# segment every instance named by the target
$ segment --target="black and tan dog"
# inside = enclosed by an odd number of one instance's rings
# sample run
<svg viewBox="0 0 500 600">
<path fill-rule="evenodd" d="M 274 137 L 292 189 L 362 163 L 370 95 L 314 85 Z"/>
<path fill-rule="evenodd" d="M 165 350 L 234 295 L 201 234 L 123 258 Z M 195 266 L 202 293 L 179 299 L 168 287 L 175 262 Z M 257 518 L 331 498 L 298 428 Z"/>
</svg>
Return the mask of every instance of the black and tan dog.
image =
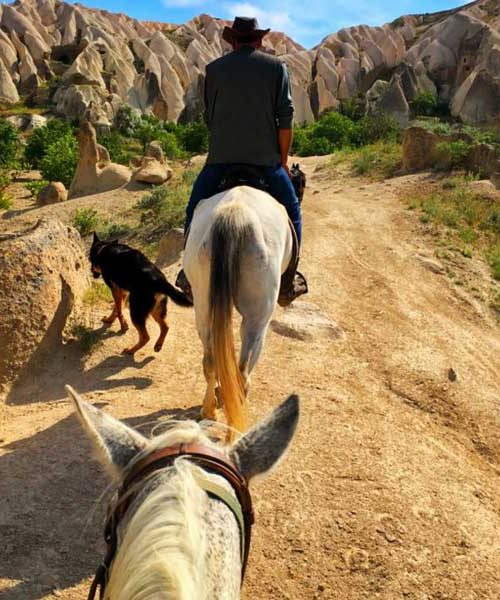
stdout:
<svg viewBox="0 0 500 600">
<path fill-rule="evenodd" d="M 122 309 L 124 301 L 129 294 L 130 317 L 139 334 L 139 339 L 136 345 L 124 349 L 124 353 L 133 354 L 143 347 L 150 338 L 146 328 L 146 320 L 150 314 L 160 326 L 160 334 L 154 346 L 156 352 L 160 351 L 162 347 L 169 328 L 166 318 L 167 314 L 167 297 L 171 298 L 175 303 L 181 306 L 192 306 L 191 302 L 178 290 L 168 282 L 162 272 L 145 256 L 139 251 L 116 241 L 101 241 L 95 233 L 90 252 L 91 272 L 96 279 L 101 275 L 112 292 L 114 301 L 114 307 L 110 316 L 102 319 L 104 323 L 111 324 L 118 318 L 123 333 L 128 329 L 128 324 L 123 316 Z"/>
</svg>

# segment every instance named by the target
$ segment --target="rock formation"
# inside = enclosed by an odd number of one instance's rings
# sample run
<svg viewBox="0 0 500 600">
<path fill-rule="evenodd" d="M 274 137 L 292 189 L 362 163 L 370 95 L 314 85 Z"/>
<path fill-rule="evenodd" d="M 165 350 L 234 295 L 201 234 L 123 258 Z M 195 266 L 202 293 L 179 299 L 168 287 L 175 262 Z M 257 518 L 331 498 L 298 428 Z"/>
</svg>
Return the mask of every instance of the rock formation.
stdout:
<svg viewBox="0 0 500 600">
<path fill-rule="evenodd" d="M 78 132 L 79 152 L 79 158 L 75 174 L 69 190 L 68 198 L 100 193 L 119 188 L 130 182 L 131 172 L 126 166 L 110 162 L 108 151 L 97 143 L 95 130 L 89 121 L 83 121 Z"/>
<path fill-rule="evenodd" d="M 26 369 L 36 369 L 44 357 L 50 356 L 51 352 L 62 340 L 62 334 L 70 316 L 79 310 L 79 306 L 85 290 L 89 284 L 88 266 L 81 240 L 76 230 L 57 221 L 42 220 L 30 230 L 22 234 L 0 236 L 0 271 L 2 275 L 0 287 L 0 337 L 2 341 L 0 349 L 0 392 Z"/>
<path fill-rule="evenodd" d="M 159 185 L 164 183 L 171 178 L 173 172 L 165 157 L 161 146 L 158 141 L 153 141 L 148 146 L 144 155 L 141 160 L 137 170 L 133 175 L 133 180 L 138 182 Z"/>
<path fill-rule="evenodd" d="M 91 122 L 99 131 L 108 129 L 119 106 L 125 103 L 143 112 L 151 112 L 168 121 L 189 120 L 201 114 L 204 71 L 206 64 L 230 49 L 220 36 L 226 21 L 203 14 L 180 27 L 166 23 L 141 22 L 127 16 L 54 0 L 17 0 L 14 4 L 0 6 L 0 103 L 17 103 L 22 95 L 30 94 L 31 102 L 52 102 L 57 113 L 78 119 L 90 111 Z M 338 109 L 343 100 L 367 93 L 370 111 L 389 110 L 402 124 L 408 120 L 410 102 L 421 92 L 430 91 L 451 106 L 453 114 L 467 122 L 482 123 L 495 118 L 500 111 L 500 13 L 496 0 L 479 0 L 460 8 L 433 14 L 405 16 L 381 27 L 357 26 L 343 29 L 327 37 L 309 52 L 282 33 L 272 32 L 265 38 L 265 50 L 284 58 L 290 69 L 297 123 L 311 121 L 326 110 Z"/>
</svg>

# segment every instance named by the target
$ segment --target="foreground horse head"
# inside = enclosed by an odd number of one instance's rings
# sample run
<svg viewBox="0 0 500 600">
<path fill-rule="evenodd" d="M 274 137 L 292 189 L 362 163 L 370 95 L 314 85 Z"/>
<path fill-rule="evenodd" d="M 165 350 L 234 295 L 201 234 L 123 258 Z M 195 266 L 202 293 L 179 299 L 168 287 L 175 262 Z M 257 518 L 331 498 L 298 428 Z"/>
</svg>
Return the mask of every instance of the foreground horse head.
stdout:
<svg viewBox="0 0 500 600">
<path fill-rule="evenodd" d="M 245 428 L 244 404 L 249 384 L 249 376 L 260 355 L 269 323 L 278 299 L 281 277 L 289 265 L 292 254 L 293 242 L 287 214 L 284 208 L 267 193 L 247 186 L 241 186 L 218 194 L 201 202 L 195 211 L 184 253 L 184 269 L 192 288 L 197 327 L 204 348 L 203 365 L 207 386 L 202 412 L 202 418 L 215 419 L 216 386 L 229 426 L 242 432 Z M 240 360 L 236 359 L 231 318 L 234 305 L 242 316 Z"/>
<path fill-rule="evenodd" d="M 101 460 L 119 483 L 118 491 L 111 503 L 106 531 L 108 550 L 104 563 L 106 567 L 99 570 L 89 597 L 93 599 L 100 584 L 105 600 L 234 600 L 240 597 L 240 588 L 248 551 L 252 512 L 247 482 L 256 476 L 265 473 L 275 465 L 288 447 L 296 428 L 299 412 L 298 398 L 292 395 L 267 418 L 230 447 L 218 448 L 194 421 L 178 423 L 169 431 L 151 440 L 86 402 L 67 386 L 81 422 L 90 437 Z"/>
</svg>

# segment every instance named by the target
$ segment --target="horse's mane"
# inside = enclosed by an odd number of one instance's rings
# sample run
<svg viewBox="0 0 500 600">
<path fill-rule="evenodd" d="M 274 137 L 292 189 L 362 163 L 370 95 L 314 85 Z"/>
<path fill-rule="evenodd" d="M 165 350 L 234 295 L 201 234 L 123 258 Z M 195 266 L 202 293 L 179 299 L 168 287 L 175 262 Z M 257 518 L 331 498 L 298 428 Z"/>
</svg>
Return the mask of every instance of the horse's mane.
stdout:
<svg viewBox="0 0 500 600">
<path fill-rule="evenodd" d="M 191 600 L 198 597 L 206 579 L 204 575 L 206 547 L 205 529 L 200 522 L 207 508 L 208 496 L 195 481 L 192 470 L 199 468 L 180 458 L 166 471 L 167 476 L 162 478 L 162 483 L 153 487 L 127 523 L 125 532 L 111 570 L 111 576 L 106 589 L 106 599 L 137 600 L 143 598 Z M 207 446 L 216 446 L 206 435 L 203 427 L 193 422 L 183 422 L 181 426 L 175 422 L 170 430 L 154 438 L 146 451 L 138 456 L 131 466 L 146 455 L 158 448 L 181 443 L 200 443 Z M 148 484 L 148 479 L 140 485 Z"/>
</svg>

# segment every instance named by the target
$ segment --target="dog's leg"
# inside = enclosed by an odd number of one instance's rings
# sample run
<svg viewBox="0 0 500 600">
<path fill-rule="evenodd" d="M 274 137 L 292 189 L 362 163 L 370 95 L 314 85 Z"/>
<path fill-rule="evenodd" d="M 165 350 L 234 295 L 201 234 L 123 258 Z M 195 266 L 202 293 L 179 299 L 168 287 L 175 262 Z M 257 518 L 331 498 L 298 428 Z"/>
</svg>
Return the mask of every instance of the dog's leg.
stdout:
<svg viewBox="0 0 500 600">
<path fill-rule="evenodd" d="M 146 345 L 150 338 L 146 328 L 146 320 L 153 309 L 155 304 L 155 299 L 153 295 L 147 295 L 146 297 L 135 294 L 130 294 L 130 309 L 131 319 L 139 335 L 139 340 L 134 346 L 128 347 L 123 350 L 123 353 L 132 355 Z"/>
<path fill-rule="evenodd" d="M 158 299 L 154 308 L 151 314 L 160 327 L 160 334 L 155 344 L 154 348 L 155 352 L 159 352 L 162 348 L 165 339 L 169 329 L 168 323 L 166 318 L 167 314 L 167 297 L 163 297 Z"/>
<path fill-rule="evenodd" d="M 120 322 L 122 334 L 128 330 L 128 325 L 125 319 L 124 319 L 122 311 L 123 303 L 126 293 L 114 284 L 111 284 L 110 288 L 112 292 L 114 303 L 113 311 L 109 317 L 104 317 L 101 321 L 107 324 L 111 324 L 118 318 Z"/>
</svg>

